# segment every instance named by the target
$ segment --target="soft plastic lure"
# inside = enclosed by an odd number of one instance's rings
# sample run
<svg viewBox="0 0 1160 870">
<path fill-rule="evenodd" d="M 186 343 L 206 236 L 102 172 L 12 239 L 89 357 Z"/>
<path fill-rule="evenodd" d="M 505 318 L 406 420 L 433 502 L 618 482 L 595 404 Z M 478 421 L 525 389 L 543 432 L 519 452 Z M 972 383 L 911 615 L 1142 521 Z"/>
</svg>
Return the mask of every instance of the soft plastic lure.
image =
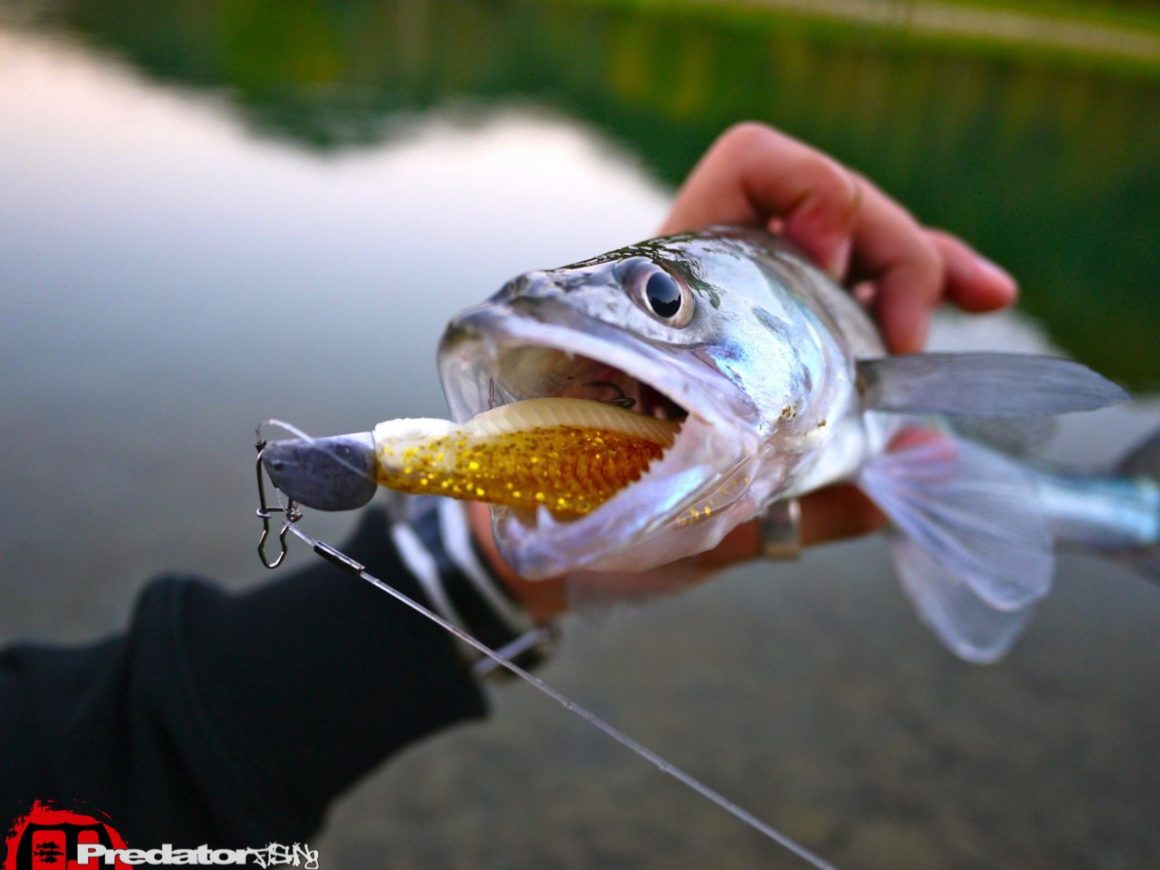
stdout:
<svg viewBox="0 0 1160 870">
<path fill-rule="evenodd" d="M 674 441 L 681 423 L 642 415 L 605 402 L 574 398 L 542 398 L 512 402 L 486 411 L 461 424 L 437 418 L 404 418 L 379 423 L 372 432 L 318 439 L 275 442 L 267 447 L 262 461 L 278 488 L 293 492 L 301 504 L 325 510 L 346 510 L 370 500 L 377 483 L 406 493 L 448 496 L 534 511 L 543 506 L 557 519 L 571 519 L 585 515 L 640 478 Z"/>
<path fill-rule="evenodd" d="M 679 423 L 643 416 L 613 405 L 584 399 L 550 398 L 526 400 L 488 410 L 463 424 L 428 418 L 391 420 L 377 425 L 373 433 L 377 458 L 376 480 L 382 485 L 408 493 L 441 495 L 531 510 L 543 505 L 559 520 L 585 515 L 640 477 L 674 440 Z"/>
</svg>

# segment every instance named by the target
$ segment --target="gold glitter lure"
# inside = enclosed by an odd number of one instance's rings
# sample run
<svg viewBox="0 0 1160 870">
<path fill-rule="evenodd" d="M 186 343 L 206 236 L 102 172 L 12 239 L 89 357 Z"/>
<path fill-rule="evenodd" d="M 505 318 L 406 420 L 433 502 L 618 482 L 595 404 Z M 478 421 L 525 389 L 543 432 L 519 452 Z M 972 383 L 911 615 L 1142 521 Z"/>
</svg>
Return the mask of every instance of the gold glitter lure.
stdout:
<svg viewBox="0 0 1160 870">
<path fill-rule="evenodd" d="M 637 414 L 619 407 L 585 399 L 545 398 L 521 401 L 491 409 L 461 425 L 438 419 L 398 419 L 379 424 L 374 431 L 377 483 L 413 494 L 434 494 L 534 510 L 543 504 L 557 520 L 584 516 L 643 475 L 673 442 L 680 424 Z"/>
</svg>

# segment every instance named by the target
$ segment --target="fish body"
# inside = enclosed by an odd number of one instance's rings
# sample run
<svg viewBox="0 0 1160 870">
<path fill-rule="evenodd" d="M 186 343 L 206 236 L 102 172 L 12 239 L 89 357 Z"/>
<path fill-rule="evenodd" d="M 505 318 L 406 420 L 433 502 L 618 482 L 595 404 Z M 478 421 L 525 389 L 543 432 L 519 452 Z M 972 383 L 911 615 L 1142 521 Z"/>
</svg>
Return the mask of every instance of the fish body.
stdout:
<svg viewBox="0 0 1160 870">
<path fill-rule="evenodd" d="M 1078 364 L 1054 358 L 1007 354 L 927 354 L 889 358 L 874 324 L 855 300 L 783 240 L 750 228 L 718 228 L 643 242 L 558 269 L 526 273 L 451 320 L 439 347 L 438 367 L 453 419 L 461 425 L 550 397 L 614 404 L 673 426 L 676 435 L 641 473 L 580 516 L 561 516 L 541 507 L 493 504 L 493 525 L 499 550 L 518 573 L 531 579 L 583 571 L 642 572 L 712 548 L 730 531 L 776 501 L 796 497 L 838 481 L 855 481 L 892 520 L 891 543 L 902 582 L 923 618 L 950 648 L 971 661 L 992 661 L 1007 650 L 1050 584 L 1055 545 L 1070 542 L 1127 556 L 1154 573 L 1160 530 L 1160 445 L 1145 445 L 1119 475 L 1075 476 L 1041 469 L 959 435 L 956 418 L 1012 418 L 1091 409 L 1125 398 L 1121 390 Z M 323 476 L 315 464 L 335 451 L 321 442 L 282 448 L 280 462 L 294 449 L 310 462 L 273 478 L 289 494 Z M 365 436 L 339 436 L 364 446 L 385 443 Z M 363 470 L 365 456 L 346 466 Z"/>
</svg>

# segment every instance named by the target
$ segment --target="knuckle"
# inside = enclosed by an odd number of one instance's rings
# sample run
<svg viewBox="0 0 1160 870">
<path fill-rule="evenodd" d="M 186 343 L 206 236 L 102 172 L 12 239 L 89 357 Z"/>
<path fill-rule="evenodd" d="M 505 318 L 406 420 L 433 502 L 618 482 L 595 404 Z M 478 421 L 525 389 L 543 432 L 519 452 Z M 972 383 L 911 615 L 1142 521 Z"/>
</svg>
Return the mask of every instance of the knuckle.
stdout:
<svg viewBox="0 0 1160 870">
<path fill-rule="evenodd" d="M 851 221 L 859 210 L 862 202 L 862 184 L 857 174 L 833 158 L 820 154 L 821 178 L 836 203 Z"/>
<path fill-rule="evenodd" d="M 734 123 L 721 134 L 719 141 L 741 146 L 756 144 L 769 141 L 777 136 L 776 131 L 767 125 L 757 121 L 747 120 Z"/>
<path fill-rule="evenodd" d="M 925 227 L 924 231 L 927 239 L 931 242 L 944 267 L 948 266 L 950 261 L 957 259 L 962 259 L 973 255 L 973 248 L 957 236 L 941 228 Z"/>
<path fill-rule="evenodd" d="M 716 154 L 726 157 L 731 161 L 739 161 L 748 156 L 771 148 L 779 141 L 779 134 L 772 128 L 757 121 L 741 121 L 730 126 L 719 136 L 710 150 Z"/>
<path fill-rule="evenodd" d="M 839 161 L 823 153 L 811 148 L 800 158 L 795 168 L 795 173 L 815 208 L 827 215 L 827 222 L 850 229 L 855 225 L 862 203 L 862 186 L 856 175 Z"/>
<path fill-rule="evenodd" d="M 926 226 L 924 229 L 926 236 L 936 245 L 952 245 L 961 244 L 960 240 L 949 232 L 943 229 L 936 227 Z"/>
</svg>

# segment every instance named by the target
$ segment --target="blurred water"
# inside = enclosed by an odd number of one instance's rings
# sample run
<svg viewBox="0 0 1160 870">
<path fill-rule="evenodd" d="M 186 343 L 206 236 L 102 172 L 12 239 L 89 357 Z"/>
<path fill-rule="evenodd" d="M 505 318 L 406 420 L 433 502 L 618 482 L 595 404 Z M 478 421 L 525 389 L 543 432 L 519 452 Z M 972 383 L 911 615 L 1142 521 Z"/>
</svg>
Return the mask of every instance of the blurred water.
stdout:
<svg viewBox="0 0 1160 870">
<path fill-rule="evenodd" d="M 159 86 L 126 61 L 55 34 L 0 30 L 0 517 L 0 638 L 83 639 L 123 625 L 133 593 L 152 574 L 171 567 L 201 571 L 234 586 L 261 581 L 253 554 L 252 431 L 261 418 L 277 415 L 317 433 L 350 431 L 393 416 L 442 413 L 432 351 L 447 315 L 527 268 L 556 265 L 648 235 L 663 215 L 670 191 L 621 144 L 556 109 L 501 101 L 488 110 L 425 109 L 382 144 L 351 150 L 303 150 L 239 124 L 231 94 Z M 1063 559 L 1057 588 L 1012 656 L 999 667 L 975 669 L 948 658 L 915 620 L 894 581 L 880 541 L 823 548 L 793 565 L 753 566 L 680 598 L 567 624 L 564 648 L 544 676 L 737 801 L 839 863 L 855 866 L 1147 866 L 1158 851 L 1160 600 L 1153 589 L 1117 566 L 1073 556 Z M 520 687 L 498 690 L 491 720 L 430 741 L 378 773 L 338 806 L 318 847 L 335 866 L 457 866 L 780 866 L 787 857 Z M 1068 421 L 1053 449 L 1058 459 L 1101 463 L 1160 421 L 1154 398 L 1137 407 Z M 935 342 L 942 346 L 1043 348 L 1049 343 L 1031 320 L 1003 317 L 941 323 Z M 312 533 L 338 537 L 349 519 L 309 517 Z"/>
</svg>

